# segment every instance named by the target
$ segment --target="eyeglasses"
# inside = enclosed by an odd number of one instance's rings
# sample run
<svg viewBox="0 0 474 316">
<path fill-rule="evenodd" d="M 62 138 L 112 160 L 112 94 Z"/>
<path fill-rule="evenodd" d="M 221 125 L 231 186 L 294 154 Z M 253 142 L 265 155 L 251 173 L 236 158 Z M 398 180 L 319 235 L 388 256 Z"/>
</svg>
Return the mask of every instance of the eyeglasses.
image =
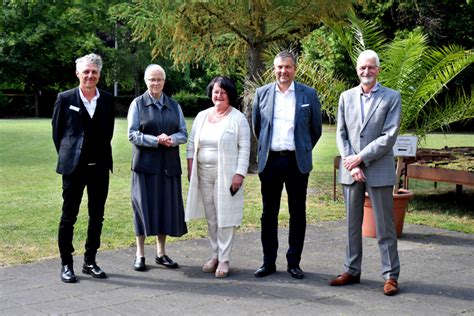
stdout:
<svg viewBox="0 0 474 316">
<path fill-rule="evenodd" d="M 158 78 L 147 78 L 147 81 L 153 83 L 160 83 L 164 81 L 164 79 Z"/>
<path fill-rule="evenodd" d="M 380 67 L 376 66 L 361 66 L 356 68 L 358 69 L 356 70 L 363 71 L 367 70 L 369 71 L 373 71 L 377 69 L 378 68 Z"/>
</svg>

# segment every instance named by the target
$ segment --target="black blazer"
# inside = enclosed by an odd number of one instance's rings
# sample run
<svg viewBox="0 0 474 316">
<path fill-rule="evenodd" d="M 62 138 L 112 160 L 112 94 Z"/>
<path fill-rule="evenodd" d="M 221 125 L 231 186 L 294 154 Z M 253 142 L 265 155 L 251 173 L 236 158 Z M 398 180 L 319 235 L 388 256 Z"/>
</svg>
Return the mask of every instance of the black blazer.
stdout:
<svg viewBox="0 0 474 316">
<path fill-rule="evenodd" d="M 78 87 L 58 94 L 55 104 L 52 119 L 52 135 L 58 156 L 58 161 L 56 171 L 60 174 L 67 175 L 72 173 L 78 165 L 81 154 L 82 146 L 84 138 L 84 129 L 82 117 L 82 113 L 87 110 L 83 104 Z M 101 121 L 99 124 L 100 128 L 96 136 L 102 144 L 104 161 L 108 169 L 113 170 L 111 142 L 113 135 L 115 116 L 113 95 L 103 90 L 99 90 L 100 96 L 97 101 L 97 105 L 94 116 L 98 114 Z"/>
</svg>

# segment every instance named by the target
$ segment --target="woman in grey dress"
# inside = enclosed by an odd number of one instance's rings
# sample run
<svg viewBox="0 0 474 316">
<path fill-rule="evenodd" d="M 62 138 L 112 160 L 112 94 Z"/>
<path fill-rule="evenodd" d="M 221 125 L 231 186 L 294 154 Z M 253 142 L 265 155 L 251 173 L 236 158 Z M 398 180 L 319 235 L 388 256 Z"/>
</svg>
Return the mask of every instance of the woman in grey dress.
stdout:
<svg viewBox="0 0 474 316">
<path fill-rule="evenodd" d="M 168 268 L 177 268 L 178 264 L 166 255 L 165 244 L 167 235 L 177 237 L 187 234 L 187 229 L 184 219 L 184 211 L 181 186 L 181 166 L 179 152 L 179 144 L 185 143 L 187 139 L 187 132 L 184 118 L 180 105 L 162 92 L 166 77 L 164 69 L 160 65 L 152 64 L 146 68 L 144 77 L 148 90 L 142 95 L 134 99 L 130 106 L 128 114 L 128 137 L 132 145 L 132 180 L 131 191 L 137 249 L 133 267 L 136 271 L 146 271 L 144 248 L 145 236 L 156 236 L 157 244 L 157 253 L 155 262 Z"/>
</svg>

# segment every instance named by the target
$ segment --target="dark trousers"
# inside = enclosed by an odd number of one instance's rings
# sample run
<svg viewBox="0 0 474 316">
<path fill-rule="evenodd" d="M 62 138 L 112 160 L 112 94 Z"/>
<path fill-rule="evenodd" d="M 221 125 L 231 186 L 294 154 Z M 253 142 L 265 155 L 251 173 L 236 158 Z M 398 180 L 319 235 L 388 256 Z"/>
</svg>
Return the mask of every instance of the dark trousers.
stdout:
<svg viewBox="0 0 474 316">
<path fill-rule="evenodd" d="M 263 210 L 261 220 L 261 238 L 263 249 L 264 259 L 264 265 L 274 267 L 276 262 L 278 247 L 278 217 L 279 213 L 281 196 L 284 184 L 286 189 L 288 198 L 288 205 L 290 217 L 289 224 L 289 247 L 286 256 L 289 269 L 290 268 L 298 267 L 301 259 L 301 254 L 303 249 L 306 226 L 306 197 L 309 173 L 303 174 L 298 170 L 296 159 L 294 152 L 270 152 L 265 169 L 259 175 L 261 183 L 261 190 L 263 205 Z"/>
<path fill-rule="evenodd" d="M 85 248 L 84 261 L 89 264 L 94 263 L 97 250 L 100 246 L 100 238 L 103 224 L 105 203 L 108 195 L 109 177 L 109 169 L 96 165 L 90 166 L 86 165 L 79 165 L 73 173 L 69 175 L 63 175 L 63 201 L 62 214 L 59 225 L 58 236 L 58 243 L 62 265 L 73 264 L 73 251 L 74 253 L 73 241 L 74 225 L 76 221 L 85 187 L 87 187 L 89 220 Z"/>
</svg>

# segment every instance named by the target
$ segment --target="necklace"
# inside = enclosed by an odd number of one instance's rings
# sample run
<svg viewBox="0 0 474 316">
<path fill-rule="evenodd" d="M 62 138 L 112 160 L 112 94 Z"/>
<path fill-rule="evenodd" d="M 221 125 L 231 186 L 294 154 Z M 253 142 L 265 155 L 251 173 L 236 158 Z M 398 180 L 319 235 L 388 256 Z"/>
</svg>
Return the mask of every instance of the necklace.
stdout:
<svg viewBox="0 0 474 316">
<path fill-rule="evenodd" d="M 216 123 L 220 121 L 226 117 L 230 112 L 232 109 L 231 105 L 230 107 L 229 105 L 228 108 L 222 113 L 217 113 L 216 108 L 214 108 L 212 112 L 210 114 L 208 119 L 210 123 Z"/>
</svg>

